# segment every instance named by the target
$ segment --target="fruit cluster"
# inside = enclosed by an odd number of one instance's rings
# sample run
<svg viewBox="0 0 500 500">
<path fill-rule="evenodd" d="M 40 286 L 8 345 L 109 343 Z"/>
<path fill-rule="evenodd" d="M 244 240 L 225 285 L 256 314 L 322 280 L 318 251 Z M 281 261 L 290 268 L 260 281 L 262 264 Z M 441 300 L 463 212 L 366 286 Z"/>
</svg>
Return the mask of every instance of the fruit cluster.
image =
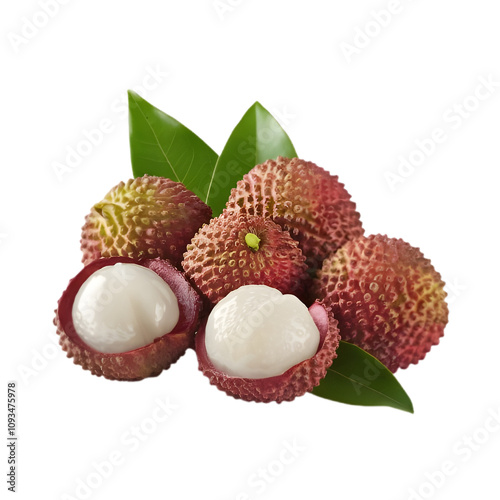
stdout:
<svg viewBox="0 0 500 500">
<path fill-rule="evenodd" d="M 196 349 L 200 369 L 213 384 L 236 398 L 262 402 L 291 400 L 317 386 L 336 356 L 340 339 L 352 342 L 372 354 L 393 371 L 419 361 L 442 336 L 448 317 L 443 280 L 420 251 L 402 240 L 380 235 L 365 236 L 358 212 L 342 182 L 313 162 L 279 157 L 256 166 L 234 187 L 222 215 L 212 218 L 211 209 L 180 183 L 146 175 L 118 185 L 90 210 L 82 230 L 83 269 L 71 282 L 59 301 L 55 322 L 62 347 L 75 362 L 96 375 L 117 380 L 138 380 L 159 374 L 191 347 Z"/>
</svg>

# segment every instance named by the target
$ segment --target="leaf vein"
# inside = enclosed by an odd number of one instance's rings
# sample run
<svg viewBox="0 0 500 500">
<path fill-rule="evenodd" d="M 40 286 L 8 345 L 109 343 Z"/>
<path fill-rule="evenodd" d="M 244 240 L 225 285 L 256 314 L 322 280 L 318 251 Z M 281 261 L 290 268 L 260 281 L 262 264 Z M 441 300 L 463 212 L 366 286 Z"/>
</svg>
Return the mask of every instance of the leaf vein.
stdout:
<svg viewBox="0 0 500 500">
<path fill-rule="evenodd" d="M 176 172 L 167 155 L 163 149 L 161 145 L 158 137 L 156 133 L 148 119 L 134 97 L 133 97 L 135 102 L 136 102 L 138 108 L 151 131 L 156 141 L 156 143 L 163 155 L 167 163 L 171 169 L 177 181 L 179 181 L 179 177 Z"/>
</svg>

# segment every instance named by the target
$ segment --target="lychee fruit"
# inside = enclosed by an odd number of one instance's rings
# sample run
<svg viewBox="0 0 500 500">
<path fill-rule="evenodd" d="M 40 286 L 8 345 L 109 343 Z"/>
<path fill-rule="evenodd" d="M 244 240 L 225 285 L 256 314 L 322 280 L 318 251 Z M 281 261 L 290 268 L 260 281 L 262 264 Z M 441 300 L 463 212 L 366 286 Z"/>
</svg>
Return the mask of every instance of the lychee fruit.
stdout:
<svg viewBox="0 0 500 500">
<path fill-rule="evenodd" d="M 448 309 L 445 299 L 444 283 L 428 259 L 424 257 L 421 251 L 400 239 L 389 238 L 384 235 L 373 235 L 350 241 L 324 262 L 313 287 L 316 298 L 324 300 L 325 306 L 330 307 L 339 324 L 342 339 L 357 345 L 377 358 L 393 372 L 400 368 L 404 368 L 423 359 L 432 346 L 438 344 L 448 320 Z"/>
<path fill-rule="evenodd" d="M 292 293 L 298 296 L 303 295 L 308 275 L 304 257 L 296 241 L 292 239 L 289 233 L 269 219 L 237 213 L 224 212 L 221 216 L 213 219 L 199 230 L 187 247 L 182 265 L 188 277 L 208 300 L 211 305 L 215 304 L 230 292 L 244 285 L 259 284 L 271 286 L 285 293 Z"/>
<path fill-rule="evenodd" d="M 292 295 L 284 295 L 276 289 L 263 285 L 247 285 L 232 291 L 216 305 L 197 333 L 195 343 L 200 369 L 209 379 L 211 383 L 235 398 L 255 402 L 290 401 L 317 386 L 336 356 L 339 339 L 337 322 L 324 306 L 317 302 L 308 309 L 298 298 Z"/>
<path fill-rule="evenodd" d="M 175 266 L 179 267 L 185 247 L 199 228 L 211 218 L 211 209 L 181 183 L 165 178 L 145 175 L 119 184 L 109 191 L 102 201 L 94 205 L 87 216 L 82 230 L 81 247 L 83 254 L 82 263 L 87 264 L 96 259 L 104 257 L 122 256 L 138 259 L 147 259 L 158 258 L 170 260 Z"/>
<path fill-rule="evenodd" d="M 321 267 L 322 261 L 329 255 L 348 241 L 362 235 L 363 231 L 359 215 L 349 193 L 339 179 L 314 163 L 295 158 L 287 158 L 279 157 L 275 160 L 269 160 L 251 169 L 232 191 L 226 206 L 229 211 L 239 211 L 246 214 L 269 217 L 284 229 L 289 231 L 292 237 L 298 241 L 312 272 Z"/>
<path fill-rule="evenodd" d="M 94 375 L 117 380 L 137 380 L 157 375 L 177 360 L 193 344 L 195 332 L 199 322 L 201 299 L 182 274 L 167 261 L 159 259 L 137 261 L 122 256 L 95 260 L 84 268 L 69 284 L 59 301 L 54 322 L 60 337 L 59 342 L 70 358 Z"/>
</svg>

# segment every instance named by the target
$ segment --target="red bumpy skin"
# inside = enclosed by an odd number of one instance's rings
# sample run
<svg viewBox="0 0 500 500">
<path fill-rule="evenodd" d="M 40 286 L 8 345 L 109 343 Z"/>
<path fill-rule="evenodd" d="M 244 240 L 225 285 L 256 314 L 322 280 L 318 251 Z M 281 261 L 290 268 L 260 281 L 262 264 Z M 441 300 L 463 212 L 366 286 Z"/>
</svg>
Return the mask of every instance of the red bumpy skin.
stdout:
<svg viewBox="0 0 500 500">
<path fill-rule="evenodd" d="M 336 352 L 340 338 L 337 322 L 321 303 L 316 302 L 308 309 L 320 333 L 320 341 L 318 350 L 314 356 L 292 367 L 280 375 L 261 379 L 254 379 L 231 376 L 226 374 L 215 368 L 208 357 L 205 344 L 205 321 L 201 324 L 195 339 L 196 352 L 198 357 L 199 368 L 209 379 L 210 383 L 237 399 L 266 403 L 274 401 L 278 403 L 285 401 L 291 401 L 296 397 L 300 396 L 311 390 L 320 383 L 321 379 L 325 377 L 327 370 L 337 356 Z"/>
<path fill-rule="evenodd" d="M 348 241 L 362 235 L 364 231 L 361 224 L 359 215 L 349 193 L 338 179 L 316 164 L 296 158 L 291 159 L 280 157 L 256 166 L 238 182 L 236 187 L 232 191 L 226 208 L 231 211 L 237 210 L 248 214 L 269 217 L 284 229 L 289 231 L 292 237 L 297 240 L 307 260 L 308 266 L 313 270 L 320 268 L 324 259 Z"/>
<path fill-rule="evenodd" d="M 404 368 L 423 359 L 432 346 L 438 344 L 448 320 L 448 309 L 445 299 L 444 283 L 440 275 L 418 249 L 399 239 L 393 239 L 383 235 L 374 235 L 351 241 L 326 260 L 314 284 L 315 296 L 324 300 L 338 321 L 342 339 L 354 343 L 376 357 L 393 372 L 400 368 Z"/>
<path fill-rule="evenodd" d="M 213 306 L 229 293 L 243 285 L 257 284 L 266 285 L 277 289 L 286 294 L 293 294 L 302 299 L 304 292 L 304 288 L 308 278 L 305 258 L 297 244 L 286 231 L 269 219 L 236 213 L 229 213 L 225 211 L 222 215 L 211 220 L 209 224 L 202 227 L 187 247 L 182 265 L 187 275 Z M 259 240 L 256 248 L 250 247 L 246 240 L 248 234 L 257 236 Z"/>
<path fill-rule="evenodd" d="M 115 257 L 95 261 L 88 265 L 71 281 L 59 301 L 54 323 L 60 336 L 59 342 L 69 358 L 73 358 L 74 363 L 80 365 L 93 374 L 113 380 L 137 380 L 158 375 L 183 355 L 187 348 L 192 346 L 201 308 L 201 301 L 199 295 L 189 284 L 182 274 L 167 261 L 158 259 L 138 261 L 128 258 Z M 102 268 L 117 263 L 129 263 L 141 265 L 155 272 L 168 284 L 178 299 L 180 315 L 178 323 L 170 333 L 158 338 L 152 343 L 140 348 L 121 353 L 102 353 L 86 345 L 76 332 L 73 323 L 72 310 L 75 297 L 83 283 L 94 273 Z"/>
<path fill-rule="evenodd" d="M 193 193 L 185 188 L 183 184 L 164 178 L 145 175 L 119 184 L 109 191 L 103 200 L 93 206 L 82 229 L 81 247 L 83 254 L 82 260 L 85 265 L 96 259 L 103 257 L 123 256 L 138 259 L 149 259 L 158 258 L 170 260 L 175 266 L 179 267 L 185 247 L 199 228 L 210 220 L 212 213 L 210 208 Z"/>
</svg>

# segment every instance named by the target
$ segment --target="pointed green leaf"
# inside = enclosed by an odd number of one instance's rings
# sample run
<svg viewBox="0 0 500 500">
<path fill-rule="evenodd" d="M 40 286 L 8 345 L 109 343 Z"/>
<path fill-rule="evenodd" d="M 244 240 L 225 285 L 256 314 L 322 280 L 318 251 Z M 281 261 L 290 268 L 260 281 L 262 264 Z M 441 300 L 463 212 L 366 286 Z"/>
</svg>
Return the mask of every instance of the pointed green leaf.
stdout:
<svg viewBox="0 0 500 500">
<path fill-rule="evenodd" d="M 169 178 L 182 183 L 202 199 L 206 198 L 206 187 L 211 181 L 218 156 L 210 147 L 195 134 L 179 122 L 150 104 L 133 91 L 129 91 L 129 111 L 130 145 L 133 174 L 137 177 L 147 174 Z"/>
<path fill-rule="evenodd" d="M 382 363 L 362 349 L 352 344 L 341 341 L 337 353 L 337 357 L 329 369 L 326 376 L 317 387 L 313 389 L 312 393 L 323 398 L 354 405 L 371 406 L 387 406 L 413 413 L 413 406 L 409 397 L 394 376 Z"/>
<path fill-rule="evenodd" d="M 205 200 L 207 204 L 211 206 L 214 216 L 219 215 L 224 208 L 231 190 L 242 177 L 254 166 L 269 159 L 274 159 L 278 156 L 291 157 L 296 157 L 297 154 L 288 136 L 276 120 L 260 103 L 256 102 L 248 110 L 232 132 L 218 160 L 211 180 L 207 188 Z"/>
</svg>

